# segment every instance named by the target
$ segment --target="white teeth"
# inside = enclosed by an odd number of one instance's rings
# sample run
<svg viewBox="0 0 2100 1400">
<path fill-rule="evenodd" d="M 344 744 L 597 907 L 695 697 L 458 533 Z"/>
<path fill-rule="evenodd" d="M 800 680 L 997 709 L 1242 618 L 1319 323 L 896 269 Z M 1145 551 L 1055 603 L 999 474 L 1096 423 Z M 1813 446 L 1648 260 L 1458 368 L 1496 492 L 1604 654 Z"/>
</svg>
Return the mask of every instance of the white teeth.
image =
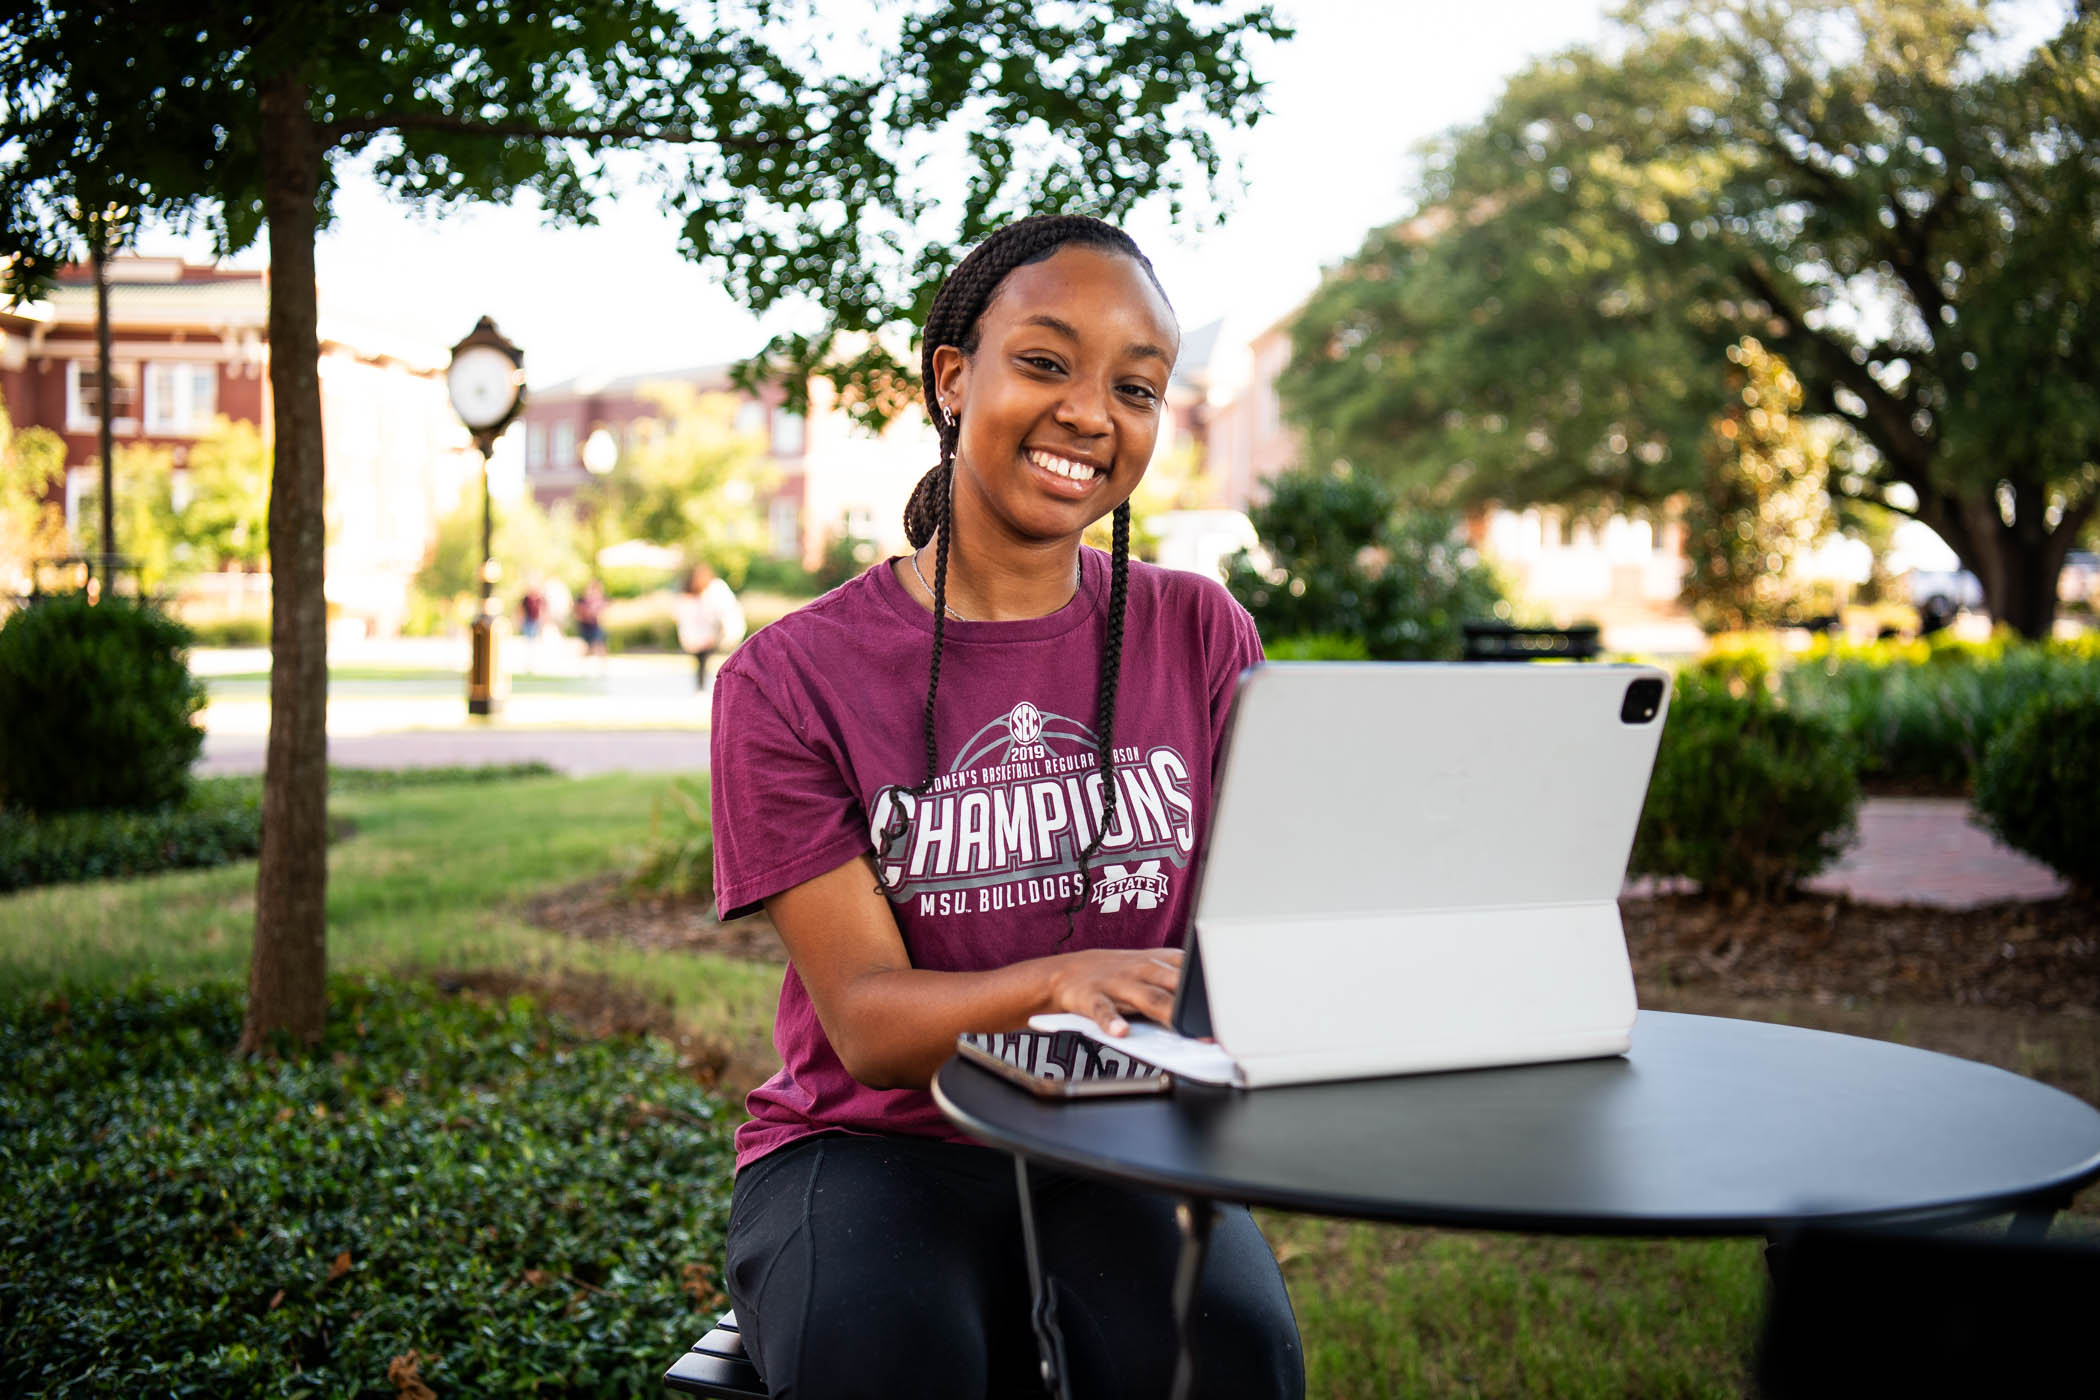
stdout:
<svg viewBox="0 0 2100 1400">
<path fill-rule="evenodd" d="M 1039 467 L 1070 480 L 1083 482 L 1091 480 L 1098 474 L 1097 469 L 1088 464 L 1067 459 L 1039 450 L 1028 452 L 1029 460 Z"/>
</svg>

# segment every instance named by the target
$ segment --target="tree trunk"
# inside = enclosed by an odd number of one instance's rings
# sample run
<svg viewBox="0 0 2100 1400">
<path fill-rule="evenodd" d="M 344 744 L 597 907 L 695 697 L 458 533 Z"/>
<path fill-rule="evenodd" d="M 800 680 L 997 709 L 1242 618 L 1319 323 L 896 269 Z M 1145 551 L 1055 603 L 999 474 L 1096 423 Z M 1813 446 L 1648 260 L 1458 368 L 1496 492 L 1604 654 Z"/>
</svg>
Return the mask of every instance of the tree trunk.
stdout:
<svg viewBox="0 0 2100 1400">
<path fill-rule="evenodd" d="M 2045 640 L 2051 636 L 2057 607 L 2060 574 L 2087 512 L 2082 510 L 2049 531 L 2034 517 L 2042 493 L 2038 488 L 2021 494 L 2017 503 L 2028 522 L 2008 524 L 1997 515 L 1995 504 L 1969 503 L 1967 541 L 1954 545 L 1965 567 L 1975 574 L 1983 591 L 1985 609 L 1996 623 L 2010 626 L 2026 639 Z"/>
<path fill-rule="evenodd" d="M 307 1044 L 319 1041 L 326 1019 L 326 622 L 323 590 L 324 480 L 315 269 L 316 203 L 323 150 L 308 109 L 305 83 L 281 74 L 260 87 L 265 210 L 270 244 L 268 327 L 275 455 L 268 515 L 270 569 L 273 581 L 271 703 L 264 790 L 263 831 L 247 1009 L 240 1044 L 242 1054 L 261 1050 L 275 1031 Z"/>
</svg>

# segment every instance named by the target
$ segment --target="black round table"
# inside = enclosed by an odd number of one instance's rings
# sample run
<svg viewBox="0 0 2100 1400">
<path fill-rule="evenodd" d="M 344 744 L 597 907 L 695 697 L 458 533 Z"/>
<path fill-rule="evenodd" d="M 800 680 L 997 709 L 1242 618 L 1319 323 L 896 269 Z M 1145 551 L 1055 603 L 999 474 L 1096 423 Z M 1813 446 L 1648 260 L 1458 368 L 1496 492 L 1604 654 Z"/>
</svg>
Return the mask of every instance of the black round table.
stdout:
<svg viewBox="0 0 2100 1400">
<path fill-rule="evenodd" d="M 1208 1231 L 1209 1203 L 1220 1200 L 1371 1220 L 1533 1232 L 1654 1235 L 1771 1234 L 1802 1223 L 1941 1224 L 2012 1212 L 2021 1233 L 2038 1233 L 2079 1188 L 2100 1178 L 2100 1111 L 2058 1090 L 1996 1068 L 1910 1047 L 1794 1027 L 1674 1013 L 1641 1012 L 1625 1057 L 1239 1091 L 1183 1084 L 1167 1095 L 1061 1101 L 1040 1099 L 964 1061 L 948 1060 L 932 1089 L 948 1118 L 976 1139 L 1014 1152 L 1024 1185 L 1029 1160 L 1169 1191 L 1183 1197 L 1188 1244 L 1180 1274 L 1192 1284 Z"/>
</svg>

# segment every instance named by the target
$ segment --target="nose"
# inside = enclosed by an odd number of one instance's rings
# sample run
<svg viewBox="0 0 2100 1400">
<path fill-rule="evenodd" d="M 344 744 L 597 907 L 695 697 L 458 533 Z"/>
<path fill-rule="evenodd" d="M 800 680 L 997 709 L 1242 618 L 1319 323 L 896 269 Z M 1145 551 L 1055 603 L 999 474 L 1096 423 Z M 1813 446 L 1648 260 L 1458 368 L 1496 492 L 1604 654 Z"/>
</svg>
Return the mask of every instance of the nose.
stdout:
<svg viewBox="0 0 2100 1400">
<path fill-rule="evenodd" d="M 1067 384 L 1054 415 L 1060 426 L 1079 437 L 1097 437 L 1106 435 L 1110 428 L 1110 389 L 1107 385 L 1085 380 L 1075 375 Z"/>
</svg>

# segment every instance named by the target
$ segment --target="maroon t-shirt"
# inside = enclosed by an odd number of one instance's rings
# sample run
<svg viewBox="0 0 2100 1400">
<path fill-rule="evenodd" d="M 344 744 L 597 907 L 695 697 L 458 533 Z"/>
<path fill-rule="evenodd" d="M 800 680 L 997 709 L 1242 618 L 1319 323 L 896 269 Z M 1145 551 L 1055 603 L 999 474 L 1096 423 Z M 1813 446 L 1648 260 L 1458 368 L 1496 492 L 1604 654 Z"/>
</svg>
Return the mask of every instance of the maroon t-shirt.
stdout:
<svg viewBox="0 0 2100 1400">
<path fill-rule="evenodd" d="M 1083 548 L 1079 592 L 1056 614 L 1020 621 L 947 623 L 936 718 L 936 779 L 924 797 L 903 796 L 911 826 L 887 863 L 893 910 L 914 966 L 929 970 L 980 971 L 1057 951 L 1080 883 L 1077 854 L 1091 840 L 1103 810 L 1094 728 L 1111 567 L 1105 554 Z M 871 850 L 895 793 L 927 776 L 922 723 L 933 621 L 884 564 L 752 636 L 719 671 L 713 696 L 712 797 L 717 901 L 725 919 Z M 1214 579 L 1131 562 L 1113 755 L 1119 810 L 1093 863 L 1094 887 L 1063 949 L 1157 947 L 1179 942 L 1192 909 L 1196 851 L 1210 818 L 1215 765 L 1236 677 L 1262 657 L 1252 620 Z M 784 1069 L 747 1098 L 751 1119 L 737 1133 L 739 1168 L 808 1133 L 830 1129 L 956 1137 L 926 1091 L 872 1090 L 851 1078 L 833 1051 L 793 966 L 785 976 L 773 1035 Z"/>
</svg>

